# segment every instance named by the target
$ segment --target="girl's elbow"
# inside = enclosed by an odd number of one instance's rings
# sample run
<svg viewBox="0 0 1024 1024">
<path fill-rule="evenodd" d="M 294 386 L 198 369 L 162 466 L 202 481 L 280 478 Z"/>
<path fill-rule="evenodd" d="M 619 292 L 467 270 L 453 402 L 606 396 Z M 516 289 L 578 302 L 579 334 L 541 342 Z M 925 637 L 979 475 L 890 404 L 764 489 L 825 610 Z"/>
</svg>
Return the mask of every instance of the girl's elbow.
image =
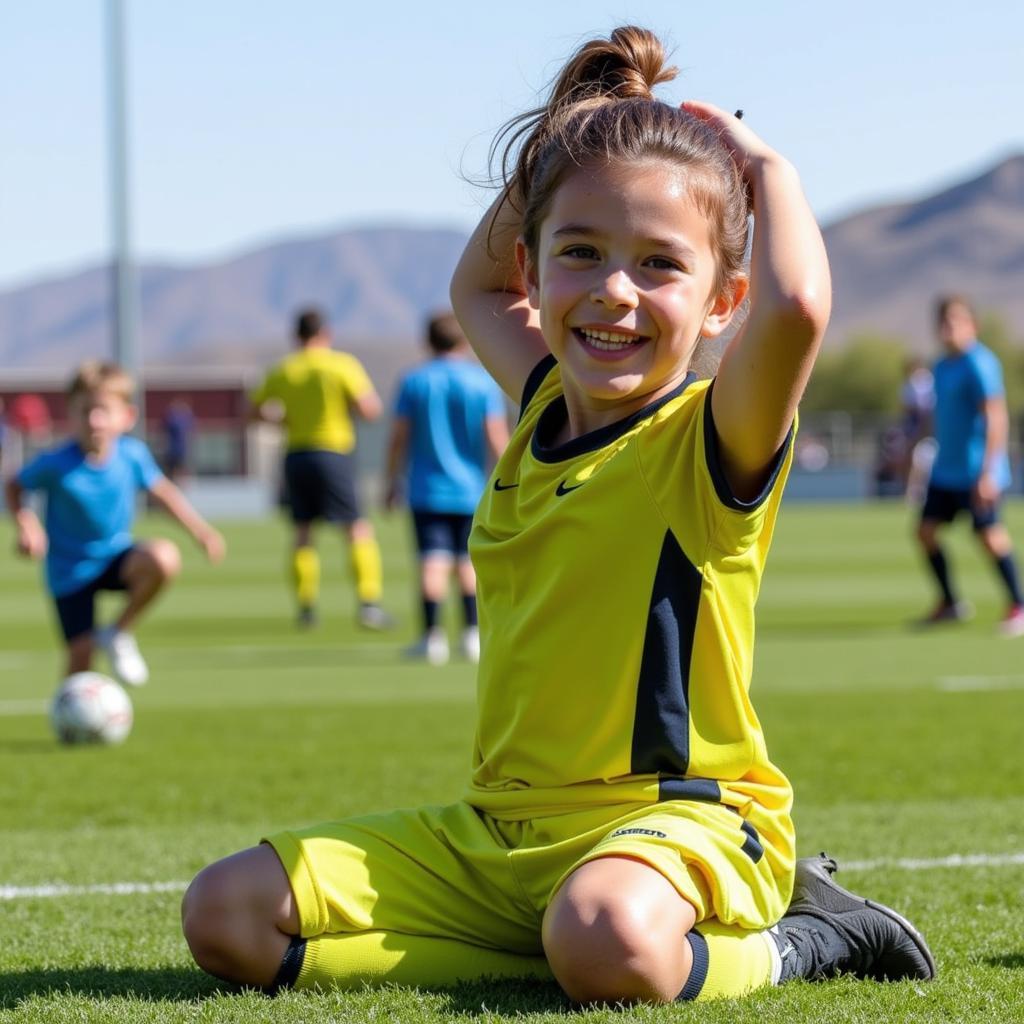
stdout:
<svg viewBox="0 0 1024 1024">
<path fill-rule="evenodd" d="M 809 283 L 793 291 L 786 296 L 780 312 L 788 327 L 792 331 L 808 337 L 820 339 L 825 333 L 831 314 L 831 290 L 826 281 L 824 285 Z"/>
</svg>

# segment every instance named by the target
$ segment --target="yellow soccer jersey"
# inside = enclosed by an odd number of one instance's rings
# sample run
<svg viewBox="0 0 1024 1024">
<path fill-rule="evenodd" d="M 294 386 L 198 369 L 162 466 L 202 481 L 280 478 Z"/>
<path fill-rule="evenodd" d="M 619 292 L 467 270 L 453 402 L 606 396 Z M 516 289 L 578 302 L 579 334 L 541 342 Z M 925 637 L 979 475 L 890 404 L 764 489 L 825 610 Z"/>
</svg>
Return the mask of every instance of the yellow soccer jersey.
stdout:
<svg viewBox="0 0 1024 1024">
<path fill-rule="evenodd" d="M 288 450 L 324 450 L 348 453 L 355 447 L 355 432 L 350 408 L 353 401 L 372 390 L 371 382 L 359 361 L 351 355 L 322 347 L 307 347 L 292 353 L 271 369 L 262 384 L 250 396 L 250 401 L 257 406 L 271 399 L 279 400 L 284 407 Z"/>
<path fill-rule="evenodd" d="M 792 847 L 790 783 L 768 758 L 761 728 L 748 696 L 754 639 L 754 606 L 793 448 L 790 435 L 763 494 L 750 504 L 735 500 L 718 465 L 708 382 L 690 378 L 672 393 L 618 423 L 553 447 L 566 415 L 559 368 L 550 357 L 537 366 L 527 384 L 521 418 L 477 511 L 471 539 L 484 644 L 478 679 L 478 721 L 469 802 L 496 817 L 512 820 L 556 814 L 590 805 L 682 799 L 720 802 L 746 815 L 778 851 Z"/>
</svg>

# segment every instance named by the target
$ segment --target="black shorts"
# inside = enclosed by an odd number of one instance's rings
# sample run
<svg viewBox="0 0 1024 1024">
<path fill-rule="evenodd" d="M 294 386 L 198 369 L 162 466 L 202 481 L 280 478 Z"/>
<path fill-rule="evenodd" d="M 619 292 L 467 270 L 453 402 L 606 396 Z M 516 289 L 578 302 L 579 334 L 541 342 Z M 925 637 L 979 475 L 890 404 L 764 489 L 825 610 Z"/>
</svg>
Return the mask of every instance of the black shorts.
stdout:
<svg viewBox="0 0 1024 1024">
<path fill-rule="evenodd" d="M 446 554 L 460 558 L 468 557 L 468 540 L 472 524 L 472 514 L 443 513 L 413 509 L 412 512 L 418 553 L 422 557 L 433 554 Z"/>
<path fill-rule="evenodd" d="M 353 460 L 351 455 L 322 450 L 302 450 L 287 453 L 284 464 L 284 479 L 292 520 L 296 523 L 308 523 L 320 518 L 332 522 L 351 523 L 361 517 L 355 486 Z"/>
<path fill-rule="evenodd" d="M 58 617 L 65 640 L 70 641 L 85 633 L 91 633 L 95 626 L 95 595 L 100 591 L 124 591 L 127 587 L 121 577 L 121 571 L 124 561 L 136 549 L 132 546 L 114 557 L 98 576 L 81 588 L 69 594 L 54 598 Z"/>
<path fill-rule="evenodd" d="M 969 489 L 949 489 L 929 484 L 921 514 L 921 521 L 926 520 L 943 523 L 951 523 L 961 511 L 967 511 L 971 514 L 973 527 L 976 531 L 984 529 L 996 524 L 999 520 L 999 507 L 997 502 L 982 512 L 973 505 L 973 492 Z"/>
</svg>

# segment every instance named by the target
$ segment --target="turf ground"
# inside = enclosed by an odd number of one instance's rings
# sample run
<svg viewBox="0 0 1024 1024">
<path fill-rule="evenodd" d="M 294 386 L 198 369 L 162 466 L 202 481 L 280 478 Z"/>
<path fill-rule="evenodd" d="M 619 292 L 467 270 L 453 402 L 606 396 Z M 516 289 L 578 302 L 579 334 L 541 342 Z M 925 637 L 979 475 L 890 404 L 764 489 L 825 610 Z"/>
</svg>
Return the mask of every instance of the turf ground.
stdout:
<svg viewBox="0 0 1024 1024">
<path fill-rule="evenodd" d="M 760 603 L 754 694 L 774 756 L 794 780 L 800 854 L 826 849 L 846 864 L 841 881 L 903 910 L 928 935 L 941 976 L 933 985 L 859 983 L 795 984 L 732 1003 L 576 1012 L 553 987 L 479 983 L 442 994 L 392 990 L 267 997 L 219 985 L 192 966 L 177 922 L 183 884 L 203 865 L 274 830 L 376 808 L 448 800 L 459 793 L 468 762 L 473 714 L 473 673 L 462 663 L 441 670 L 402 663 L 395 650 L 412 636 L 408 543 L 402 520 L 382 524 L 389 603 L 406 614 L 400 635 L 383 639 L 356 632 L 339 541 L 324 536 L 324 623 L 315 633 L 296 634 L 282 578 L 284 531 L 280 523 L 223 524 L 231 549 L 226 565 L 210 569 L 185 542 L 185 573 L 139 632 L 154 681 L 135 693 L 136 725 L 128 743 L 117 749 L 62 749 L 51 739 L 43 711 L 59 670 L 53 627 L 32 566 L 13 559 L 9 527 L 0 535 L 0 1022 L 385 1021 L 621 1020 L 726 1022 L 1013 1021 L 1024 1019 L 1024 772 L 1021 767 L 1024 643 L 993 636 L 1001 602 L 992 576 L 962 531 L 953 547 L 956 569 L 978 611 L 975 622 L 922 636 L 905 625 L 931 598 L 908 540 L 909 518 L 901 506 L 792 505 L 784 510 Z M 1024 539 L 1024 505 L 1008 508 L 1011 527 Z M 174 527 L 150 519 L 140 532 L 176 535 Z"/>
</svg>

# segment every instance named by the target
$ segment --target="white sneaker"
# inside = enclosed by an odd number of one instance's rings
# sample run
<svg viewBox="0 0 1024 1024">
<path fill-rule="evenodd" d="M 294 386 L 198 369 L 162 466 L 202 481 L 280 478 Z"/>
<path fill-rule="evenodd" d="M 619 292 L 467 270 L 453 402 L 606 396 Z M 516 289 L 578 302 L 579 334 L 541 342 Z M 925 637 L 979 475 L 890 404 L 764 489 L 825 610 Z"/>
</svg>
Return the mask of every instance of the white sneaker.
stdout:
<svg viewBox="0 0 1024 1024">
<path fill-rule="evenodd" d="M 145 684 L 149 678 L 149 671 L 133 635 L 111 626 L 100 630 L 96 635 L 97 644 L 106 652 L 114 675 L 124 684 L 137 687 Z"/>
<path fill-rule="evenodd" d="M 478 663 L 480 659 L 480 641 L 479 630 L 477 626 L 472 626 L 464 629 L 461 640 L 461 648 L 463 656 L 472 663 Z"/>
<path fill-rule="evenodd" d="M 429 631 L 415 644 L 405 649 L 405 657 L 423 660 L 432 665 L 437 666 L 446 664 L 449 659 L 449 644 L 445 634 L 439 627 Z"/>
</svg>

